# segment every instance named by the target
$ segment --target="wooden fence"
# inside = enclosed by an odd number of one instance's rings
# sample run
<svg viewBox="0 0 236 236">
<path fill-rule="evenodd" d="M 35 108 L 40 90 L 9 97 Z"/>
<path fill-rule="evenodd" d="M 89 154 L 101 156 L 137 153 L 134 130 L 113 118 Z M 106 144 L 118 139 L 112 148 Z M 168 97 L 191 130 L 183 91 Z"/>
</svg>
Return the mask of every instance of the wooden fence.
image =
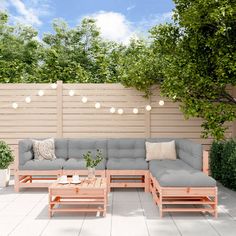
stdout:
<svg viewBox="0 0 236 236">
<path fill-rule="evenodd" d="M 136 137 L 170 137 L 187 138 L 204 145 L 208 149 L 212 139 L 201 139 L 201 119 L 195 119 L 185 120 L 183 115 L 180 111 L 177 103 L 173 103 L 164 98 L 160 97 L 158 89 L 153 89 L 153 94 L 150 99 L 145 99 L 142 93 L 130 88 L 125 88 L 119 84 L 64 84 L 58 80 L 56 89 L 53 89 L 50 84 L 0 84 L 0 139 L 4 140 L 9 144 L 15 152 L 17 158 L 18 144 L 18 140 L 26 138 L 40 138 L 53 137 L 76 138 L 105 138 Z M 235 125 L 230 124 L 230 127 L 226 134 L 228 138 L 236 133 Z M 101 107 L 99 110 L 94 107 L 96 102 L 100 103 Z M 25 102 L 25 98 L 30 96 L 31 100 L 30 104 Z M 151 112 L 145 109 L 145 105 L 151 105 Z M 166 103 L 162 106 L 158 104 L 161 98 Z M 123 108 L 124 113 L 120 115 L 116 111 Z M 138 114 L 133 114 L 133 108 L 138 108 Z M 11 105 L 16 102 L 19 108 L 15 109 Z M 80 99 L 87 97 L 87 102 L 83 103 Z M 111 107 L 116 109 L 115 113 L 110 112 Z M 75 92 L 74 96 L 70 96 L 71 90 Z M 38 96 L 39 89 L 44 95 Z"/>
</svg>

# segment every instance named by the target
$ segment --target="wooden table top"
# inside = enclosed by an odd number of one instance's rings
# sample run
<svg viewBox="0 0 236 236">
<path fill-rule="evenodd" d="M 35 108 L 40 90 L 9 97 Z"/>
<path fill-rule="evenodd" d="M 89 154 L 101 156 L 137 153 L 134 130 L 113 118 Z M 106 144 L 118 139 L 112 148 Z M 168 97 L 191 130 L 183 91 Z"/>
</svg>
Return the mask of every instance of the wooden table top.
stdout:
<svg viewBox="0 0 236 236">
<path fill-rule="evenodd" d="M 49 189 L 72 189 L 76 188 L 83 189 L 105 189 L 107 186 L 106 178 L 98 177 L 94 178 L 96 179 L 90 180 L 87 178 L 80 178 L 81 182 L 82 183 L 76 184 L 71 183 L 72 181 L 72 179 L 70 178 L 68 178 L 68 184 L 63 184 L 59 183 L 59 180 L 56 181 L 49 186 Z"/>
</svg>

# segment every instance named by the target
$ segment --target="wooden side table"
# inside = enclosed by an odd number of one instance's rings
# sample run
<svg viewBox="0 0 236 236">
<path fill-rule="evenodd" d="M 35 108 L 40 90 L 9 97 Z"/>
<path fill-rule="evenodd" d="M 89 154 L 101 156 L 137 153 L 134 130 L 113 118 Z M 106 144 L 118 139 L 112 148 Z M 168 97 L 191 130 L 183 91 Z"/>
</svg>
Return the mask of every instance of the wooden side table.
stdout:
<svg viewBox="0 0 236 236">
<path fill-rule="evenodd" d="M 70 179 L 68 179 L 69 184 L 61 184 L 57 181 L 49 186 L 49 215 L 51 218 L 54 212 L 98 212 L 99 214 L 102 212 L 104 217 L 106 215 L 107 197 L 107 185 L 106 178 L 96 178 L 93 180 L 89 180 L 85 178 L 81 179 L 81 184 L 72 184 Z M 61 208 L 60 205 L 77 205 L 78 207 L 73 208 L 65 207 Z"/>
</svg>

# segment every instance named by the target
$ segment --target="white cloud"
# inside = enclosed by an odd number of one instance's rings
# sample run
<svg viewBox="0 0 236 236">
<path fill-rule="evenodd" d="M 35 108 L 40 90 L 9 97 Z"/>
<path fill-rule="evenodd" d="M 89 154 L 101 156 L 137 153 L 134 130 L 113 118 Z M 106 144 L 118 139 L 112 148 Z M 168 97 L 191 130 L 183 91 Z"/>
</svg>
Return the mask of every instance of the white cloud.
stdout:
<svg viewBox="0 0 236 236">
<path fill-rule="evenodd" d="M 132 5 L 126 8 L 128 9 L 125 10 L 129 11 L 135 8 L 137 6 L 134 5 Z"/>
<path fill-rule="evenodd" d="M 23 22 L 27 24 L 37 25 L 41 25 L 42 23 L 38 16 L 34 11 L 35 10 L 31 8 L 27 8 L 25 4 L 20 0 L 10 0 L 12 5 L 13 6 L 14 6 L 19 15 L 18 16 L 14 16 L 14 19 L 18 21 Z"/>
<path fill-rule="evenodd" d="M 139 24 L 141 28 L 149 28 L 154 26 L 160 24 L 167 22 L 171 22 L 172 20 L 173 12 L 166 12 L 159 14 L 151 15 L 147 18 L 143 19 Z"/>
<path fill-rule="evenodd" d="M 125 44 L 128 44 L 131 38 L 135 38 L 137 37 L 135 32 L 132 26 L 131 22 L 129 22 L 123 14 L 115 12 L 107 12 L 101 11 L 85 17 L 90 17 L 95 19 L 97 27 L 100 29 L 101 35 L 102 37 L 106 39 L 111 40 Z"/>
<path fill-rule="evenodd" d="M 41 26 L 42 22 L 40 18 L 43 16 L 49 15 L 51 14 L 50 7 L 48 3 L 49 0 L 0 0 L 0 9 L 2 9 L 6 10 L 11 13 L 10 14 L 11 17 L 10 17 L 13 22 L 19 22 L 28 25 Z M 15 13 L 11 12 L 13 7 L 15 9 Z"/>
</svg>

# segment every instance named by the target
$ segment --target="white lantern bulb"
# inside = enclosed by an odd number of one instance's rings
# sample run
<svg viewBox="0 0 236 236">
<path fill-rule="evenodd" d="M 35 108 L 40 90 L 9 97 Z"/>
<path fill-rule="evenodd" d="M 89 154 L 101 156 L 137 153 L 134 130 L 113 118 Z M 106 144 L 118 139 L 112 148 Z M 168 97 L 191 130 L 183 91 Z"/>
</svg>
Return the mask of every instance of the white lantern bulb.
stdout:
<svg viewBox="0 0 236 236">
<path fill-rule="evenodd" d="M 75 91 L 74 90 L 70 90 L 69 92 L 69 96 L 74 96 L 75 95 Z"/>
<path fill-rule="evenodd" d="M 83 103 L 87 103 L 88 100 L 87 97 L 82 97 L 82 101 Z"/>
<path fill-rule="evenodd" d="M 124 113 L 123 109 L 119 108 L 121 109 L 118 109 L 117 113 L 118 111 L 118 115 L 119 113 L 120 115 Z"/>
<path fill-rule="evenodd" d="M 28 103 L 32 102 L 31 101 L 31 97 L 29 96 L 25 98 L 25 102 Z"/>
<path fill-rule="evenodd" d="M 39 90 L 38 93 L 39 96 L 43 96 L 44 95 L 44 91 L 43 90 Z"/>
<path fill-rule="evenodd" d="M 110 113 L 115 113 L 116 109 L 113 107 L 110 108 Z"/>
<path fill-rule="evenodd" d="M 138 108 L 134 108 L 133 111 L 134 114 L 138 114 L 139 111 Z"/>
<path fill-rule="evenodd" d="M 95 103 L 95 108 L 98 109 L 101 107 L 101 104 L 98 102 Z"/>
<path fill-rule="evenodd" d="M 12 107 L 15 109 L 19 108 L 18 107 L 18 105 L 15 101 L 13 104 L 12 102 Z"/>
<path fill-rule="evenodd" d="M 52 90 L 53 89 L 57 89 L 57 85 L 58 84 L 54 83 L 52 84 L 51 85 Z"/>
<path fill-rule="evenodd" d="M 160 106 L 163 106 L 164 105 L 164 101 L 162 100 L 160 100 L 159 103 Z"/>
<path fill-rule="evenodd" d="M 147 111 L 151 111 L 152 107 L 150 105 L 146 105 L 146 109 Z"/>
</svg>

